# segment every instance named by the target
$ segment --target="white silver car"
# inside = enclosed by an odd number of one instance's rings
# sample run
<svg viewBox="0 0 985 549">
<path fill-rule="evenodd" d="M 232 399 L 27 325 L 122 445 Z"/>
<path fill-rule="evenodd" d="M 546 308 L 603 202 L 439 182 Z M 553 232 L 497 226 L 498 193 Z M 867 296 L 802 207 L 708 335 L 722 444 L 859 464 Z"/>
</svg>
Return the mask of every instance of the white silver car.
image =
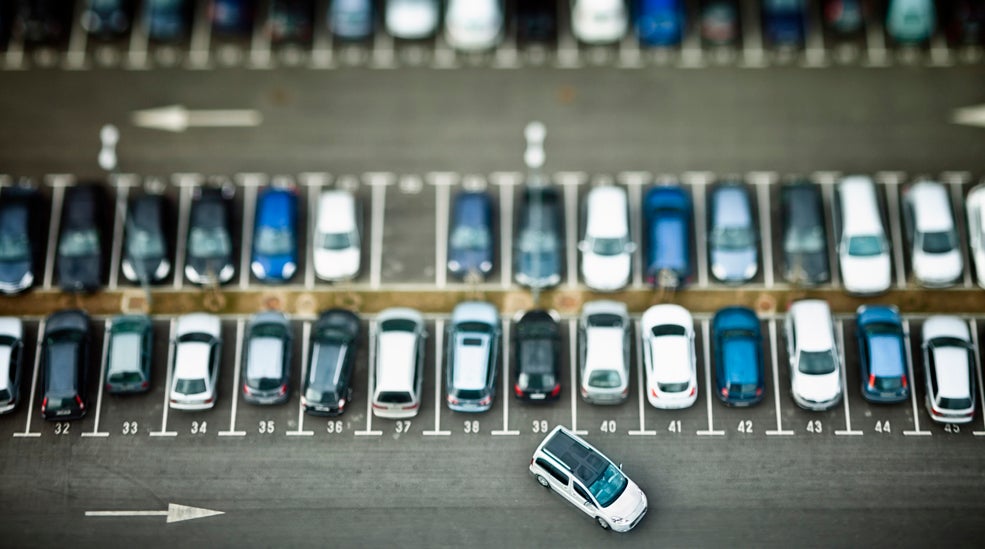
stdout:
<svg viewBox="0 0 985 549">
<path fill-rule="evenodd" d="M 882 219 L 874 182 L 868 176 L 849 176 L 841 180 L 838 185 L 838 215 L 840 228 L 837 248 L 844 289 L 850 293 L 865 295 L 882 293 L 888 290 L 891 283 L 891 264 L 889 246 Z"/>
<path fill-rule="evenodd" d="M 631 324 L 625 304 L 620 302 L 600 300 L 585 303 L 579 321 L 579 334 L 580 394 L 585 401 L 598 404 L 617 404 L 622 402 L 628 397 L 630 369 L 629 355 L 631 331 Z"/>
<path fill-rule="evenodd" d="M 605 44 L 617 42 L 626 34 L 629 22 L 628 11 L 624 0 L 572 0 L 571 19 L 572 31 L 576 39 L 587 44 Z"/>
<path fill-rule="evenodd" d="M 842 397 L 842 389 L 840 367 L 840 359 L 834 336 L 830 309 L 826 301 L 809 299 L 794 302 L 789 309 L 785 322 L 785 330 L 789 364 L 792 397 L 796 404 L 807 410 L 821 411 L 830 409 L 839 403 Z"/>
<path fill-rule="evenodd" d="M 22 321 L 15 317 L 0 317 L 0 414 L 8 413 L 15 408 L 20 399 L 20 388 L 22 367 L 21 362 L 23 343 L 23 328 Z"/>
<path fill-rule="evenodd" d="M 319 199 L 313 247 L 314 270 L 319 279 L 330 281 L 348 280 L 354 278 L 359 272 L 361 260 L 361 237 L 360 233 L 361 217 L 359 212 L 358 203 L 352 193 L 341 190 L 330 190 L 322 193 Z"/>
<path fill-rule="evenodd" d="M 385 12 L 385 23 L 387 31 L 392 37 L 409 40 L 415 40 L 427 38 L 434 34 L 438 24 L 440 7 L 437 0 L 387 0 Z"/>
<path fill-rule="evenodd" d="M 692 406 L 697 398 L 697 384 L 693 321 L 691 314 L 682 306 L 671 304 L 653 305 L 644 312 L 641 321 L 641 344 L 647 381 L 647 397 L 650 404 L 659 409 L 680 409 Z"/>
<path fill-rule="evenodd" d="M 922 348 L 923 354 L 926 392 L 925 405 L 932 420 L 941 423 L 969 423 L 974 419 L 976 391 L 974 370 L 977 366 L 974 348 L 967 323 L 956 316 L 939 315 L 928 318 L 922 326 Z"/>
<path fill-rule="evenodd" d="M 908 240 L 911 246 L 911 262 L 914 276 L 919 284 L 930 287 L 942 287 L 952 285 L 963 273 L 963 260 L 954 218 L 950 204 L 947 188 L 941 183 L 930 181 L 920 181 L 903 190 L 904 203 L 903 214 Z"/>
<path fill-rule="evenodd" d="M 183 410 L 202 410 L 212 408 L 215 404 L 217 392 L 216 385 L 220 364 L 222 344 L 220 320 L 217 316 L 205 313 L 192 313 L 178 317 L 175 333 L 175 346 L 169 402 L 171 408 Z"/>
<path fill-rule="evenodd" d="M 458 50 L 467 51 L 479 51 L 491 49 L 501 41 L 504 22 L 503 9 L 499 0 L 449 0 L 445 16 L 445 38 L 449 46 Z"/>
<path fill-rule="evenodd" d="M 391 308 L 380 312 L 377 318 L 378 331 L 375 343 L 375 363 L 372 364 L 374 381 L 372 389 L 372 411 L 374 416 L 393 419 L 403 419 L 415 416 L 420 410 L 425 348 L 427 334 L 424 319 L 420 312 L 407 308 Z"/>
<path fill-rule="evenodd" d="M 985 182 L 972 188 L 965 200 L 968 227 L 969 245 L 977 277 L 977 282 L 980 287 L 985 288 Z"/>
<path fill-rule="evenodd" d="M 583 240 L 577 245 L 581 253 L 581 271 L 586 285 L 593 290 L 602 291 L 616 291 L 628 284 L 631 275 L 632 255 L 636 248 L 631 239 L 628 220 L 628 203 L 626 190 L 622 187 L 605 185 L 593 188 L 586 197 L 586 226 Z"/>
</svg>

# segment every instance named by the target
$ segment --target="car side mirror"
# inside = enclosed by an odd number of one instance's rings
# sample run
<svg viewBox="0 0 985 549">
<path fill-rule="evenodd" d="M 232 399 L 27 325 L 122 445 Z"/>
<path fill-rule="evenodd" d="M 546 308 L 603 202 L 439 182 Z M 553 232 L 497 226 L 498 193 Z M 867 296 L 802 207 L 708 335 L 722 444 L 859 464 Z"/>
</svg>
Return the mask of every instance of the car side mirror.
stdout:
<svg viewBox="0 0 985 549">
<path fill-rule="evenodd" d="M 578 250 L 584 253 L 586 253 L 590 251 L 590 246 L 589 248 L 588 242 L 583 240 L 579 242 L 577 246 Z"/>
<path fill-rule="evenodd" d="M 593 507 L 595 507 L 593 503 L 589 500 L 585 500 L 584 505 L 587 507 L 595 508 Z"/>
</svg>

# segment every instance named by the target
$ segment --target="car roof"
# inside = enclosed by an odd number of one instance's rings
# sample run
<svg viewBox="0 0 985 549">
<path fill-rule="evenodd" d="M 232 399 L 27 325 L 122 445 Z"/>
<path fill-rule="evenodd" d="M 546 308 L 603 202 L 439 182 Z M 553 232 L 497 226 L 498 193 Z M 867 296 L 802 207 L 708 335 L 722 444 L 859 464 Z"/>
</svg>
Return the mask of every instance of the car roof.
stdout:
<svg viewBox="0 0 985 549">
<path fill-rule="evenodd" d="M 178 317 L 175 333 L 177 337 L 190 333 L 205 333 L 217 338 L 220 338 L 220 320 L 217 316 L 206 313 L 190 313 Z"/>
<path fill-rule="evenodd" d="M 51 369 L 44 376 L 47 391 L 58 393 L 78 390 L 78 366 L 76 358 L 77 343 L 71 342 L 54 343 L 48 350 L 49 356 L 47 363 Z"/>
<path fill-rule="evenodd" d="M 905 374 L 905 360 L 901 343 L 902 336 L 898 334 L 888 334 L 880 333 L 869 336 L 869 344 L 870 374 L 879 377 L 898 377 Z"/>
<path fill-rule="evenodd" d="M 650 340 L 651 350 L 651 355 L 657 359 L 654 369 L 655 378 L 663 382 L 683 382 L 691 379 L 690 341 L 687 336 L 660 336 Z"/>
<path fill-rule="evenodd" d="M 623 346 L 624 338 L 624 332 L 623 328 L 599 327 L 588 330 L 586 343 L 587 349 L 585 364 L 586 371 L 595 370 L 616 370 L 621 372 L 626 370 L 627 366 L 624 362 Z"/>
<path fill-rule="evenodd" d="M 909 187 L 906 192 L 906 198 L 913 206 L 915 229 L 920 232 L 928 232 L 949 231 L 954 229 L 954 222 L 951 211 L 947 189 L 940 183 L 928 181 L 922 181 Z"/>
<path fill-rule="evenodd" d="M 376 391 L 407 391 L 411 393 L 414 389 L 413 382 L 415 377 L 417 346 L 418 342 L 416 334 L 411 332 L 391 331 L 392 332 L 381 332 L 378 338 L 378 355 L 376 359 L 378 367 L 376 381 Z"/>
<path fill-rule="evenodd" d="M 971 398 L 971 381 L 969 373 L 967 349 L 953 346 L 940 346 L 933 349 L 936 372 L 936 379 L 938 387 L 938 396 L 948 398 Z"/>
<path fill-rule="evenodd" d="M 349 192 L 342 190 L 329 190 L 321 193 L 319 200 L 318 219 L 318 231 L 329 234 L 350 232 L 356 229 L 355 197 Z"/>
<path fill-rule="evenodd" d="M 200 342 L 182 342 L 177 347 L 175 357 L 175 362 L 174 379 L 201 379 L 208 378 L 209 357 L 211 348 L 211 344 Z"/>
<path fill-rule="evenodd" d="M 850 235 L 877 234 L 884 234 L 874 183 L 868 176 L 850 176 L 843 179 L 838 186 L 838 190 L 841 209 L 841 221 L 844 232 Z"/>
<path fill-rule="evenodd" d="M 587 217 L 586 233 L 592 237 L 613 238 L 628 236 L 627 207 L 627 195 L 623 188 L 615 186 L 598 186 L 589 191 L 586 201 L 587 207 L 586 213 Z"/>
<path fill-rule="evenodd" d="M 260 336 L 250 338 L 248 345 L 249 360 L 247 366 L 247 376 L 253 378 L 265 378 L 278 379 L 282 376 L 284 369 L 283 359 L 284 345 L 284 340 L 277 337 Z"/>
<path fill-rule="evenodd" d="M 712 204 L 712 225 L 716 227 L 747 227 L 752 225 L 752 215 L 749 197 L 745 188 L 739 184 L 729 183 L 714 187 L 711 194 Z"/>
<path fill-rule="evenodd" d="M 334 390 L 339 384 L 346 356 L 354 351 L 349 343 L 334 342 L 319 342 L 313 345 L 311 362 L 312 371 L 309 375 L 309 386 L 319 388 L 330 388 Z"/>
<path fill-rule="evenodd" d="M 288 227 L 292 225 L 295 214 L 296 197 L 293 192 L 287 189 L 271 187 L 267 187 L 261 191 L 257 205 L 257 217 L 256 222 L 257 226 Z"/>
<path fill-rule="evenodd" d="M 542 449 L 567 467 L 575 477 L 579 479 L 585 486 L 590 486 L 595 480 L 599 478 L 610 465 L 609 460 L 599 452 L 573 436 L 570 432 L 562 429 L 557 429 L 543 442 Z"/>
<path fill-rule="evenodd" d="M 785 224 L 789 226 L 802 227 L 824 226 L 823 209 L 823 199 L 819 188 L 816 184 L 805 181 L 785 184 L 781 187 L 781 199 Z"/>
<path fill-rule="evenodd" d="M 492 339 L 488 333 L 460 332 L 455 334 L 453 345 L 455 360 L 453 376 L 453 384 L 455 389 L 475 390 L 484 388 L 486 383 Z"/>
<path fill-rule="evenodd" d="M 108 373 L 139 371 L 142 363 L 141 359 L 142 339 L 141 334 L 128 332 L 116 334 L 112 337 L 111 344 L 110 355 L 108 358 Z"/>
<path fill-rule="evenodd" d="M 834 343 L 830 309 L 826 301 L 820 300 L 808 300 L 795 301 L 791 306 L 789 312 L 793 319 L 796 339 L 801 350 L 810 351 L 828 351 L 834 349 Z"/>
</svg>

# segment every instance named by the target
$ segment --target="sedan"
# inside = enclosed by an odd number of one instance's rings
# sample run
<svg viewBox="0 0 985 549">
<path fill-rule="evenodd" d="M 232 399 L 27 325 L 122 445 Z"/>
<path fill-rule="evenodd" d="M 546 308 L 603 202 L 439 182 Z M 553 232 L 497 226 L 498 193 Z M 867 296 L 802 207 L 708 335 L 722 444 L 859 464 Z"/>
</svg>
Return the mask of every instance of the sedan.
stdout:
<svg viewBox="0 0 985 549">
<path fill-rule="evenodd" d="M 90 330 L 89 325 L 89 316 L 82 310 L 64 310 L 55 313 L 48 317 L 45 324 L 41 351 L 42 400 L 41 415 L 44 420 L 61 421 L 80 419 L 86 414 Z"/>
<path fill-rule="evenodd" d="M 711 46 L 727 46 L 735 44 L 738 40 L 740 27 L 739 20 L 739 11 L 735 0 L 709 0 L 703 3 L 701 11 L 700 30 L 702 41 Z"/>
<path fill-rule="evenodd" d="M 709 197 L 709 213 L 708 244 L 711 273 L 719 280 L 726 283 L 737 284 L 749 281 L 755 276 L 758 270 L 758 254 L 756 228 L 752 206 L 748 191 L 742 183 L 728 182 L 713 187 Z"/>
<path fill-rule="evenodd" d="M 150 318 L 145 315 L 122 315 L 112 318 L 109 330 L 105 364 L 105 389 L 112 394 L 128 394 L 145 392 L 150 388 L 151 366 L 153 355 L 153 330 Z"/>
<path fill-rule="evenodd" d="M 904 189 L 903 196 L 903 216 L 908 241 L 911 247 L 911 260 L 914 277 L 920 284 L 930 287 L 943 287 L 951 285 L 960 278 L 964 270 L 964 264 L 954 217 L 952 213 L 948 191 L 943 184 L 931 181 L 920 181 Z"/>
<path fill-rule="evenodd" d="M 290 376 L 291 350 L 292 333 L 289 321 L 283 313 L 275 311 L 268 311 L 255 314 L 247 326 L 243 349 L 242 394 L 244 400 L 254 404 L 277 404 L 286 401 L 289 394 L 288 383 Z"/>
<path fill-rule="evenodd" d="M 517 41 L 521 44 L 534 43 L 553 43 L 557 37 L 557 24 L 558 8 L 556 0 L 525 0 L 517 3 L 516 8 Z"/>
<path fill-rule="evenodd" d="M 275 44 L 284 44 L 289 43 L 306 44 L 311 40 L 314 10 L 313 2 L 309 0 L 273 0 L 270 6 L 268 25 L 271 41 Z"/>
<path fill-rule="evenodd" d="M 624 0 L 572 0 L 571 15 L 571 29 L 576 39 L 587 44 L 610 44 L 619 41 L 626 34 L 629 24 L 628 10 Z"/>
<path fill-rule="evenodd" d="M 27 0 L 19 2 L 19 18 L 25 43 L 31 45 L 56 45 L 67 40 L 71 28 L 73 13 L 73 3 L 62 0 Z"/>
<path fill-rule="evenodd" d="M 209 14 L 213 30 L 216 34 L 227 35 L 238 35 L 245 36 L 252 30 L 254 13 L 253 0 L 212 0 Z"/>
<path fill-rule="evenodd" d="M 37 276 L 36 270 L 39 265 L 39 240 L 40 232 L 38 210 L 38 196 L 36 191 L 17 187 L 8 187 L 0 191 L 0 293 L 13 294 L 29 289 L 35 281 Z"/>
<path fill-rule="evenodd" d="M 102 283 L 104 258 L 102 248 L 102 213 L 105 207 L 102 190 L 94 184 L 87 184 L 69 187 L 65 191 L 57 253 L 57 269 L 59 285 L 65 291 L 94 291 L 100 287 Z"/>
<path fill-rule="evenodd" d="M 725 404 L 731 406 L 750 406 L 758 403 L 763 399 L 765 382 L 764 365 L 762 350 L 762 336 L 759 319 L 753 310 L 745 307 L 734 306 L 721 309 L 714 316 L 712 322 L 712 344 L 714 351 L 715 375 L 715 394 Z"/>
<path fill-rule="evenodd" d="M 301 402 L 306 413 L 313 415 L 323 415 L 332 416 L 342 414 L 352 398 L 351 378 L 355 365 L 361 328 L 358 316 L 352 312 L 342 309 L 331 309 L 323 312 L 313 326 L 311 338 L 311 352 L 306 374 L 303 378 Z"/>
<path fill-rule="evenodd" d="M 461 302 L 454 308 L 447 336 L 447 403 L 451 410 L 462 412 L 483 412 L 491 408 L 495 391 L 496 371 L 500 332 L 498 312 L 491 304 L 483 302 Z"/>
<path fill-rule="evenodd" d="M 445 37 L 448 44 L 453 48 L 464 51 L 479 51 L 491 49 L 501 41 L 504 22 L 503 9 L 499 0 L 449 0 L 445 14 Z"/>
<path fill-rule="evenodd" d="M 686 309 L 678 305 L 664 304 L 652 306 L 645 311 L 641 320 L 641 351 L 643 355 L 647 387 L 647 397 L 650 404 L 659 409 L 678 409 L 690 407 L 696 401 L 697 393 L 696 358 L 694 344 L 693 318 Z"/>
<path fill-rule="evenodd" d="M 492 201 L 486 192 L 462 192 L 455 197 L 452 209 L 448 248 L 448 270 L 457 277 L 484 280 L 490 273 L 493 266 L 494 244 Z"/>
<path fill-rule="evenodd" d="M 956 316 L 937 315 L 929 318 L 924 322 L 922 329 L 922 344 L 926 390 L 925 405 L 932 419 L 940 423 L 970 423 L 974 418 L 976 403 L 975 371 L 977 367 L 976 350 L 971 338 L 967 323 Z"/>
<path fill-rule="evenodd" d="M 184 275 L 193 283 L 202 284 L 226 283 L 232 279 L 235 273 L 235 266 L 233 262 L 233 246 L 230 225 L 230 201 L 233 191 L 232 186 L 197 188 L 191 207 L 187 245 L 187 262 Z"/>
<path fill-rule="evenodd" d="M 333 35 L 339 39 L 349 41 L 367 40 L 373 33 L 373 0 L 332 0 L 328 16 L 328 24 Z"/>
<path fill-rule="evenodd" d="M 391 36 L 401 39 L 414 40 L 427 38 L 433 35 L 436 31 L 440 15 L 440 8 L 438 0 L 387 0 L 385 15 L 385 22 L 387 30 Z"/>
<path fill-rule="evenodd" d="M 0 414 L 4 414 L 12 411 L 20 400 L 20 390 L 22 370 L 23 342 L 23 328 L 22 321 L 15 317 L 0 317 Z"/>
<path fill-rule="evenodd" d="M 190 0 L 147 0 L 143 14 L 145 28 L 150 39 L 159 42 L 175 42 L 187 36 L 191 18 Z"/>
<path fill-rule="evenodd" d="M 553 186 L 534 185 L 524 187 L 518 214 L 518 226 L 516 237 L 514 254 L 516 283 L 532 288 L 544 289 L 559 284 L 564 273 L 563 216 L 559 194 Z"/>
<path fill-rule="evenodd" d="M 642 44 L 650 46 L 674 46 L 680 44 L 685 30 L 685 16 L 683 0 L 639 0 L 636 16 L 636 25 L 638 38 Z"/>
<path fill-rule="evenodd" d="M 652 286 L 677 288 L 686 284 L 692 272 L 690 243 L 692 213 L 691 198 L 687 191 L 678 185 L 662 185 L 653 188 L 647 192 L 644 201 L 645 244 L 644 255 L 646 280 Z"/>
<path fill-rule="evenodd" d="M 823 9 L 824 22 L 828 28 L 841 35 L 851 35 L 859 32 L 863 29 L 864 23 L 864 12 L 862 0 L 826 0 Z"/>
<path fill-rule="evenodd" d="M 554 311 L 533 310 L 518 314 L 514 329 L 514 393 L 518 399 L 534 401 L 557 400 L 561 391 L 561 341 L 558 315 Z"/>
<path fill-rule="evenodd" d="M 805 180 L 783 185 L 780 189 L 784 278 L 791 283 L 812 286 L 827 282 L 830 278 L 830 268 L 828 243 L 823 204 L 820 188 L 815 184 Z"/>
<path fill-rule="evenodd" d="M 212 408 L 215 404 L 217 390 L 216 386 L 221 357 L 222 343 L 219 317 L 204 313 L 190 313 L 177 318 L 174 360 L 171 366 L 172 376 L 169 391 L 169 401 L 171 409 L 192 410 L 203 410 Z"/>
<path fill-rule="evenodd" d="M 863 397 L 871 402 L 884 403 L 900 402 L 909 398 L 908 366 L 902 322 L 897 308 L 893 306 L 863 306 L 858 307 L 856 319 L 856 333 L 860 357 L 861 391 Z"/>
<path fill-rule="evenodd" d="M 830 308 L 826 301 L 812 299 L 794 301 L 790 306 L 785 322 L 785 329 L 791 388 L 791 396 L 797 405 L 807 410 L 822 411 L 832 409 L 842 399 L 841 374 L 841 361 L 834 336 Z"/>
<path fill-rule="evenodd" d="M 298 198 L 295 188 L 267 187 L 260 192 L 257 200 L 254 232 L 253 236 L 251 270 L 261 282 L 281 283 L 289 281 L 297 270 L 298 261 L 297 242 L 297 220 Z"/>
<path fill-rule="evenodd" d="M 124 246 L 121 267 L 124 277 L 131 282 L 140 283 L 160 283 L 170 274 L 171 264 L 169 258 L 169 251 L 165 227 L 167 223 L 165 197 L 155 194 L 144 194 L 130 201 L 125 224 Z"/>
<path fill-rule="evenodd" d="M 578 325 L 580 385 L 580 392 L 583 399 L 588 402 L 598 404 L 619 404 L 626 400 L 629 391 L 631 323 L 626 305 L 621 302 L 605 300 L 597 300 L 584 303 Z"/>
</svg>

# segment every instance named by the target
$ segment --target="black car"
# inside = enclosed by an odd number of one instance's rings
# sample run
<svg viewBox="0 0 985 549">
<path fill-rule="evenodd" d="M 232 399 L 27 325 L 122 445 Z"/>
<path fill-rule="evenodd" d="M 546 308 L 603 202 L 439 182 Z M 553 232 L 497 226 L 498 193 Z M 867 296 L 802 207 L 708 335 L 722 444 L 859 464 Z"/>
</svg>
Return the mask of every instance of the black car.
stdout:
<svg viewBox="0 0 985 549">
<path fill-rule="evenodd" d="M 67 41 L 71 25 L 73 2 L 67 2 L 63 0 L 20 0 L 18 7 L 17 23 L 20 27 L 25 43 L 31 45 L 58 45 Z"/>
<path fill-rule="evenodd" d="M 518 283 L 528 287 L 541 289 L 555 286 L 560 283 L 564 272 L 564 239 L 563 228 L 564 222 L 560 197 L 556 188 L 549 185 L 534 185 L 525 187 L 521 201 L 518 217 L 518 225 L 515 242 L 514 261 L 515 278 Z"/>
<path fill-rule="evenodd" d="M 532 401 L 557 399 L 560 394 L 560 364 L 561 348 L 560 329 L 557 315 L 553 312 L 541 310 L 532 310 L 523 314 L 515 324 L 514 331 L 514 393 L 517 398 Z"/>
<path fill-rule="evenodd" d="M 82 27 L 91 35 L 104 39 L 114 39 L 124 37 L 130 27 L 133 15 L 133 8 L 131 0 L 86 0 L 85 8 L 81 16 Z"/>
<path fill-rule="evenodd" d="M 782 235 L 784 267 L 784 278 L 791 283 L 806 285 L 816 285 L 830 281 L 828 242 L 822 197 L 819 186 L 808 181 L 797 181 L 782 185 L 780 193 L 781 197 Z"/>
<path fill-rule="evenodd" d="M 0 292 L 11 294 L 23 291 L 31 287 L 37 277 L 35 271 L 40 264 L 39 249 L 40 234 L 39 219 L 37 215 L 39 199 L 37 192 L 32 189 L 17 187 L 7 187 L 0 192 Z"/>
<path fill-rule="evenodd" d="M 357 351 L 360 332 L 360 322 L 357 315 L 344 309 L 331 309 L 321 313 L 314 325 L 311 337 L 312 344 L 307 371 L 303 384 L 301 401 L 305 411 L 312 415 L 338 415 L 343 413 L 346 405 L 351 399 L 352 390 L 350 384 Z"/>
<path fill-rule="evenodd" d="M 268 23 L 271 40 L 274 44 L 283 44 L 288 43 L 305 44 L 310 42 L 312 35 L 312 27 L 314 8 L 312 0 L 273 0 L 270 6 L 270 12 Z"/>
<path fill-rule="evenodd" d="M 165 228 L 167 216 L 165 197 L 157 194 L 145 194 L 134 198 L 130 201 L 125 226 L 125 234 L 121 266 L 124 277 L 131 282 L 139 283 L 143 282 L 156 283 L 163 281 L 169 275 L 171 267 L 169 250 Z"/>
<path fill-rule="evenodd" d="M 86 414 L 87 382 L 89 347 L 89 316 L 82 310 L 63 310 L 50 315 L 46 322 L 43 339 L 41 370 L 43 393 L 41 415 L 43 419 L 57 421 L 81 419 Z"/>
<path fill-rule="evenodd" d="M 524 0 L 517 3 L 516 9 L 517 33 L 517 39 L 520 44 L 533 43 L 552 43 L 556 40 L 557 32 L 557 2 L 553 0 Z"/>
<path fill-rule="evenodd" d="M 193 3 L 188 0 L 146 0 L 143 15 L 144 23 L 149 39 L 158 42 L 175 42 L 181 40 L 187 36 L 192 16 Z"/>
<path fill-rule="evenodd" d="M 107 206 L 102 189 L 95 184 L 84 184 L 68 187 L 65 191 L 57 250 L 57 269 L 59 286 L 65 291 L 93 291 L 99 288 L 102 283 L 104 258 L 103 253 L 103 240 L 102 213 Z"/>
<path fill-rule="evenodd" d="M 217 283 L 221 284 L 230 281 L 235 273 L 230 215 L 230 202 L 233 190 L 232 186 L 212 187 L 198 187 L 191 206 L 187 244 L 187 257 L 185 269 L 185 275 L 191 282 L 199 284 Z"/>
</svg>

